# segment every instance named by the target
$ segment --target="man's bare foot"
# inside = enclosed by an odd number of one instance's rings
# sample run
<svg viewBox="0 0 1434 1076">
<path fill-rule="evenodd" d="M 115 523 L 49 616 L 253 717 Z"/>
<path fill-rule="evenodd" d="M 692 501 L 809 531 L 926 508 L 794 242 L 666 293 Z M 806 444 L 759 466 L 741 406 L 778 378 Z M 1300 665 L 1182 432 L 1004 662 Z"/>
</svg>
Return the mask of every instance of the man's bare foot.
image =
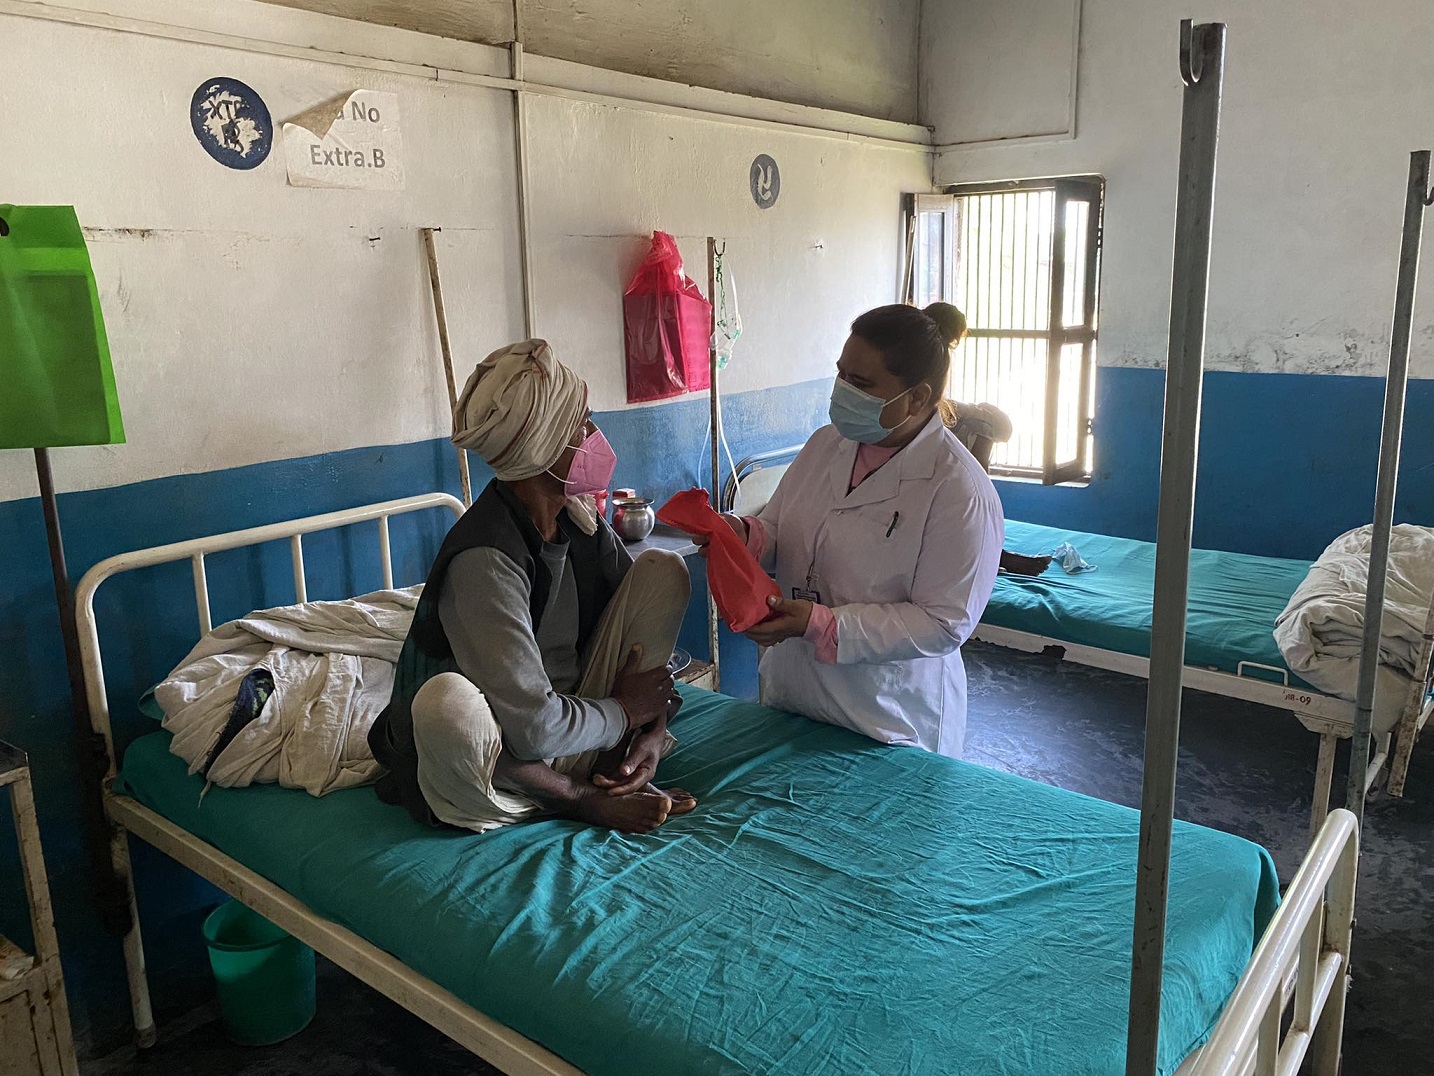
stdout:
<svg viewBox="0 0 1434 1076">
<path fill-rule="evenodd" d="M 649 784 L 644 790 L 622 796 L 612 796 L 597 788 L 577 798 L 566 813 L 577 820 L 627 833 L 647 833 L 657 829 L 674 811 L 675 801 Z M 686 810 L 696 805 L 693 800 Z"/>
<path fill-rule="evenodd" d="M 654 792 L 666 796 L 670 801 L 669 817 L 690 813 L 697 805 L 697 800 L 692 794 L 681 788 L 671 788 L 666 790 L 658 789 L 655 785 L 649 784 L 645 791 Z"/>
<path fill-rule="evenodd" d="M 1050 566 L 1052 558 L 1044 555 L 1038 556 L 1025 555 L 1003 550 L 1000 556 L 999 567 L 1009 573 L 1030 576 L 1038 576 L 1044 573 Z"/>
</svg>

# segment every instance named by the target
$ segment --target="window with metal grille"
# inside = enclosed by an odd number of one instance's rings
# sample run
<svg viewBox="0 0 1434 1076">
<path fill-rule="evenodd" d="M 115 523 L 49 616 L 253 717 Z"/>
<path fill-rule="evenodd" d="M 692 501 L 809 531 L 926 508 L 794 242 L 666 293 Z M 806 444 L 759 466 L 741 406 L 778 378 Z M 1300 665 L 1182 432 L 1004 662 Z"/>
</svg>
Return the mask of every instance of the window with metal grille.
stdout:
<svg viewBox="0 0 1434 1076">
<path fill-rule="evenodd" d="M 1093 388 L 1097 333 L 1097 308 L 1103 180 L 1097 176 L 952 187 L 943 195 L 915 195 L 909 206 L 907 300 L 921 306 L 940 300 L 953 303 L 966 314 L 971 332 L 954 356 L 949 394 L 956 401 L 993 404 L 1011 416 L 1014 431 L 1009 442 L 995 446 L 991 461 L 993 474 L 1039 479 L 1048 484 L 1087 480 L 1091 474 Z"/>
</svg>

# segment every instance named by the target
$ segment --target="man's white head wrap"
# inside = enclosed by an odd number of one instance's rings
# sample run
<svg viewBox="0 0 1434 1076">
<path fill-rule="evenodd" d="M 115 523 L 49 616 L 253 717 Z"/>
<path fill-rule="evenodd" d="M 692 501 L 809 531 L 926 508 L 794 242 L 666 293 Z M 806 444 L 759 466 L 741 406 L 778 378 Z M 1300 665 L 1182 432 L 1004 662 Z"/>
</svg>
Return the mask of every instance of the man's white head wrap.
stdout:
<svg viewBox="0 0 1434 1076">
<path fill-rule="evenodd" d="M 548 342 L 532 339 L 497 350 L 478 364 L 454 406 L 452 443 L 481 455 L 501 481 L 517 481 L 541 474 L 555 464 L 586 415 L 586 387 L 582 380 L 557 360 Z"/>
<path fill-rule="evenodd" d="M 473 370 L 454 408 L 452 442 L 458 447 L 478 453 L 501 481 L 518 481 L 544 473 L 555 465 L 588 412 L 586 384 L 556 358 L 547 341 L 535 339 L 509 345 L 490 354 Z M 597 515 L 593 497 L 568 498 L 568 513 L 587 534 L 596 533 Z"/>
</svg>

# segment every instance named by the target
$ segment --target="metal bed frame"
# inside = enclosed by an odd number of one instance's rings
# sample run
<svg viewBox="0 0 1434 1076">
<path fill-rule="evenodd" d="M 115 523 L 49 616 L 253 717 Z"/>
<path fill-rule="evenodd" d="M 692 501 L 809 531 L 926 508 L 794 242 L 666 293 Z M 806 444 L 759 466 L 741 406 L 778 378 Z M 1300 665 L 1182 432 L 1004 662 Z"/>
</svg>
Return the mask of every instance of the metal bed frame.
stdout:
<svg viewBox="0 0 1434 1076">
<path fill-rule="evenodd" d="M 1312 689 L 1289 684 L 1289 670 L 1251 662 L 1239 662 L 1237 674 L 1185 664 L 1182 686 L 1291 712 L 1305 728 L 1320 737 L 1311 813 L 1311 833 L 1318 831 L 1327 815 L 1332 791 L 1337 741 L 1353 737 L 1356 703 Z M 1389 766 L 1387 790 L 1394 797 L 1404 794 L 1413 746 L 1434 711 L 1434 668 L 1431 664 L 1431 645 L 1434 641 L 1434 604 L 1431 607 L 1418 668 L 1425 670 L 1423 678 L 1410 685 L 1397 725 L 1391 732 L 1376 736 L 1375 751 L 1366 764 L 1365 790 L 1373 787 L 1386 762 Z M 981 623 L 972 634 L 976 640 L 1028 653 L 1058 653 L 1062 660 L 1149 679 L 1150 658 L 1072 643 L 1052 637 Z M 1244 674 L 1248 668 L 1282 677 L 1278 682 Z"/>
<path fill-rule="evenodd" d="M 1222 23 L 1194 27 L 1187 19 L 1181 25 L 1180 62 L 1185 84 L 1156 583 L 1132 970 L 1127 1075 L 1152 1076 L 1155 1071 L 1184 643 L 1184 624 L 1204 337 L 1205 291 L 1225 33 Z M 86 573 L 75 596 L 91 721 L 109 756 L 103 788 L 112 864 L 126 891 L 131 925 L 123 941 L 135 1026 L 141 1047 L 155 1041 L 127 839 L 133 833 L 220 887 L 511 1076 L 572 1076 L 579 1070 L 524 1037 L 492 1020 L 349 930 L 317 915 L 291 895 L 213 847 L 115 790 L 116 764 L 94 601 L 98 586 L 117 574 L 164 563 L 191 561 L 200 631 L 212 628 L 205 563 L 206 554 L 288 538 L 297 597 L 307 600 L 302 536 L 377 519 L 384 587 L 393 586 L 388 520 L 395 515 L 441 507 L 461 515 L 459 500 L 436 493 L 158 547 L 106 559 Z M 1336 1076 L 1339 1068 L 1365 780 L 1356 766 L 1348 810 L 1336 810 L 1327 818 L 1207 1044 L 1181 1066 L 1180 1076 L 1294 1076 L 1311 1050 L 1315 1076 Z M 1372 572 L 1382 569 L 1387 554 L 1398 449 L 1418 241 L 1418 213 L 1407 211 L 1376 514 Z M 1383 578 L 1371 579 L 1359 697 L 1354 724 L 1357 765 L 1368 741 L 1383 594 Z M 1411 206 L 1418 177 L 1418 198 L 1428 205 L 1429 153 L 1411 165 Z M 1416 226 L 1410 258 L 1410 221 Z"/>
</svg>

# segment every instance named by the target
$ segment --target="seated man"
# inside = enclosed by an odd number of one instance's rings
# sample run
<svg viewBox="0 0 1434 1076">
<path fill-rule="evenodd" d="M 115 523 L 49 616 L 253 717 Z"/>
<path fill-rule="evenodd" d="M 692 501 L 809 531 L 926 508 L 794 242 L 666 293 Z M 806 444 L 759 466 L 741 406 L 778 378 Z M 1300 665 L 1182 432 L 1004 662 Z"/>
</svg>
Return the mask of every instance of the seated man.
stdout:
<svg viewBox="0 0 1434 1076">
<path fill-rule="evenodd" d="M 685 564 L 677 555 L 649 550 L 634 560 L 593 507 L 592 494 L 607 487 L 616 458 L 587 411 L 585 384 L 555 358 L 548 343 L 535 339 L 499 350 L 475 368 L 455 409 L 453 442 L 484 457 L 497 476 L 450 530 L 431 569 L 396 669 L 392 697 L 368 736 L 375 758 L 389 770 L 377 787 L 382 800 L 403 805 L 417 820 L 480 831 L 542 815 L 556 815 L 630 832 L 645 832 L 696 806 L 693 797 L 678 789 L 662 792 L 651 783 L 658 761 L 675 746 L 666 725 L 680 703 L 668 665 L 691 590 Z"/>
</svg>

